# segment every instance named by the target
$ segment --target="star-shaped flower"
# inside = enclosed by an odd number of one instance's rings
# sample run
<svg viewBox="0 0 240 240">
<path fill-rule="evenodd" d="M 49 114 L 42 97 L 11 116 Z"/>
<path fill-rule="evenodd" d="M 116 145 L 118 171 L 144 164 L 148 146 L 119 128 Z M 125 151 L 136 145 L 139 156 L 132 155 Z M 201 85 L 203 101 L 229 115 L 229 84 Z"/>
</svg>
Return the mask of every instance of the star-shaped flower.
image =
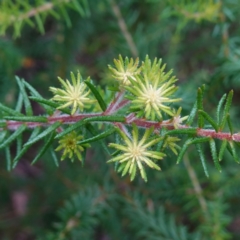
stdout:
<svg viewBox="0 0 240 240">
<path fill-rule="evenodd" d="M 71 72 L 72 85 L 67 79 L 65 83 L 65 81 L 59 77 L 58 78 L 62 85 L 63 89 L 58 88 L 50 87 L 50 91 L 54 92 L 54 97 L 51 99 L 58 102 L 63 102 L 64 104 L 57 108 L 60 109 L 71 106 L 72 108 L 71 114 L 73 115 L 77 110 L 79 108 L 82 112 L 84 108 L 88 107 L 88 105 L 95 102 L 95 100 L 91 100 L 88 96 L 90 94 L 90 90 L 86 92 L 85 90 L 86 90 L 87 85 L 80 81 L 83 79 L 78 71 L 77 78 L 77 80 L 72 72 Z"/>
<path fill-rule="evenodd" d="M 182 99 L 173 98 L 172 96 L 178 88 L 174 84 L 177 80 L 173 75 L 171 78 L 171 70 L 167 73 L 164 72 L 165 65 L 161 67 L 161 59 L 157 63 L 156 58 L 152 65 L 150 61 L 147 56 L 142 66 L 142 74 L 137 75 L 135 81 L 130 80 L 131 82 L 131 86 L 123 86 L 130 94 L 126 95 L 128 99 L 132 100 L 130 108 L 133 112 L 136 112 L 137 117 L 144 117 L 148 119 L 155 120 L 156 116 L 157 116 L 159 120 L 162 120 L 162 111 L 173 117 L 173 111 L 168 104 L 179 101 Z"/>
<path fill-rule="evenodd" d="M 149 138 L 153 131 L 153 128 L 147 129 L 144 134 L 140 141 L 138 135 L 138 128 L 133 124 L 132 138 L 126 136 L 123 132 L 119 130 L 121 136 L 124 141 L 124 145 L 117 144 L 113 143 L 110 143 L 109 146 L 121 151 L 119 155 L 109 160 L 108 162 L 115 162 L 119 163 L 118 172 L 122 172 L 122 177 L 128 173 L 130 174 L 131 181 L 135 178 L 137 167 L 140 171 L 141 177 L 147 182 L 147 178 L 145 170 L 145 165 L 160 171 L 160 167 L 152 160 L 158 160 L 162 159 L 165 155 L 164 153 L 153 151 L 148 148 L 158 143 L 163 138 L 154 136 L 155 137 Z"/>
<path fill-rule="evenodd" d="M 76 143 L 81 140 L 84 137 L 81 135 L 76 135 L 78 134 L 74 131 L 66 135 L 61 139 L 59 141 L 59 146 L 54 150 L 58 151 L 63 150 L 63 154 L 62 155 L 61 160 L 63 160 L 66 158 L 68 158 L 72 160 L 73 162 L 75 155 L 79 161 L 82 161 L 82 156 L 81 152 L 83 152 L 85 146 L 85 148 L 90 146 L 91 145 L 87 144 L 80 145 Z"/>
<path fill-rule="evenodd" d="M 114 59 L 115 68 L 114 68 L 111 66 L 110 65 L 108 66 L 113 75 L 114 78 L 119 81 L 121 85 L 129 85 L 130 83 L 129 79 L 136 80 L 135 76 L 140 73 L 141 69 L 138 67 L 139 63 L 139 59 L 137 58 L 135 61 L 131 58 L 130 60 L 126 57 L 124 61 L 121 55 L 119 55 L 119 59 Z"/>
</svg>

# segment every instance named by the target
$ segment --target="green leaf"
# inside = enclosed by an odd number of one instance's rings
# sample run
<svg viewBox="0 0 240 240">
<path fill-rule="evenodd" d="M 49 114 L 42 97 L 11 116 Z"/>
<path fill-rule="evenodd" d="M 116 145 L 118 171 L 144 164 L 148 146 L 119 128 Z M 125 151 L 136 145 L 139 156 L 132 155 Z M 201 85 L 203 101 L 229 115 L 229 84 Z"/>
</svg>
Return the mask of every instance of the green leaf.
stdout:
<svg viewBox="0 0 240 240">
<path fill-rule="evenodd" d="M 5 138 L 7 134 L 7 131 L 0 131 L 0 142 L 4 141 Z"/>
<path fill-rule="evenodd" d="M 206 159 L 204 153 L 200 144 L 196 144 L 197 151 L 198 151 L 201 162 L 204 170 L 204 172 L 207 178 L 208 177 L 209 179 L 209 175 L 206 164 Z"/>
<path fill-rule="evenodd" d="M 109 91 L 116 92 L 120 91 L 119 88 L 119 86 L 107 86 L 107 88 Z"/>
<path fill-rule="evenodd" d="M 94 142 L 99 140 L 105 138 L 115 132 L 117 130 L 114 128 L 107 130 L 104 132 L 94 136 L 94 137 L 83 140 L 78 142 L 78 144 L 82 144 Z"/>
<path fill-rule="evenodd" d="M 197 111 L 199 112 L 199 114 L 203 116 L 212 126 L 215 130 L 217 133 L 218 131 L 218 126 L 216 122 L 215 124 L 215 120 L 214 122 L 213 118 L 210 117 L 205 111 L 201 110 Z"/>
<path fill-rule="evenodd" d="M 227 115 L 227 121 L 229 129 L 231 133 L 232 136 L 233 134 L 233 127 L 231 122 L 229 112 Z"/>
<path fill-rule="evenodd" d="M 73 4 L 74 4 L 75 8 L 80 14 L 82 16 L 86 15 L 85 14 L 85 11 L 84 10 L 80 4 L 79 1 L 75 0 L 72 0 Z"/>
<path fill-rule="evenodd" d="M 189 145 L 190 144 L 191 144 L 192 139 L 190 139 L 186 140 L 186 141 L 182 147 L 178 155 L 177 162 L 175 163 L 179 164 L 183 157 Z"/>
<path fill-rule="evenodd" d="M 29 97 L 30 99 L 39 103 L 41 103 L 51 107 L 55 109 L 61 105 L 57 103 L 50 100 L 48 100 L 43 98 L 33 97 Z M 71 114 L 71 110 L 67 108 L 63 108 L 65 109 L 58 110 L 64 113 L 66 113 L 70 115 Z"/>
<path fill-rule="evenodd" d="M 5 106 L 0 103 L 0 110 L 10 115 L 17 116 L 23 116 L 23 114 L 21 114 L 21 113 L 17 111 L 12 109 Z"/>
<path fill-rule="evenodd" d="M 104 116 L 105 115 L 101 116 L 90 117 L 86 119 L 83 120 L 86 122 L 106 122 L 104 121 L 109 122 L 125 122 L 125 117 L 123 116 L 118 115 Z"/>
<path fill-rule="evenodd" d="M 65 6 L 64 8 L 61 4 L 59 7 L 59 8 L 62 14 L 67 25 L 67 27 L 69 27 L 70 28 L 72 24 L 71 25 L 71 21 L 67 12 L 65 8 Z"/>
<path fill-rule="evenodd" d="M 7 165 L 7 170 L 10 171 L 11 169 L 11 164 L 12 166 L 11 161 L 11 157 L 10 148 L 8 145 L 5 149 L 5 153 Z"/>
<path fill-rule="evenodd" d="M 43 99 L 40 93 L 27 82 L 24 80 L 22 80 L 26 88 L 29 90 L 33 97 L 39 98 Z M 40 103 L 41 107 L 42 105 L 43 107 L 47 112 L 50 115 L 52 115 L 53 111 L 52 107 L 47 106 L 49 105 L 43 104 Z M 30 96 L 29 98 L 31 98 Z"/>
<path fill-rule="evenodd" d="M 7 126 L 7 122 L 5 121 L 1 121 L 0 119 L 0 128 L 5 128 Z M 1 129 L 0 129 L 1 131 L 3 130 Z"/>
<path fill-rule="evenodd" d="M 25 107 L 26 115 L 31 116 L 33 115 L 33 113 L 30 101 L 29 100 L 29 99 L 25 90 L 24 84 L 23 83 L 21 79 L 20 81 L 20 78 L 16 76 L 17 77 L 15 77 L 19 87 L 20 91 L 22 94 Z"/>
<path fill-rule="evenodd" d="M 50 151 L 51 155 L 56 166 L 59 167 L 59 164 L 58 159 L 55 152 L 53 148 L 51 146 Z"/>
<path fill-rule="evenodd" d="M 232 155 L 234 159 L 237 163 L 240 163 L 238 156 L 236 152 L 235 145 L 234 147 L 234 142 L 233 141 L 229 141 L 228 144 L 231 150 Z"/>
<path fill-rule="evenodd" d="M 222 110 L 223 104 L 225 100 L 227 95 L 225 93 L 220 100 L 217 107 L 216 114 L 216 116 L 218 127 L 220 123 L 220 115 Z"/>
<path fill-rule="evenodd" d="M 221 141 L 223 142 L 222 143 L 220 149 L 218 158 L 220 162 L 222 160 L 224 152 L 227 146 L 228 141 L 225 139 Z"/>
<path fill-rule="evenodd" d="M 16 140 L 17 145 L 16 150 L 17 154 L 21 151 L 22 147 L 22 135 L 19 135 Z"/>
<path fill-rule="evenodd" d="M 202 89 L 200 88 L 198 88 L 197 99 L 197 109 L 199 110 L 203 110 L 203 96 Z M 204 119 L 202 115 L 200 113 L 198 116 L 198 126 L 199 128 L 203 128 L 204 126 Z"/>
<path fill-rule="evenodd" d="M 31 165 L 32 165 L 42 157 L 45 152 L 49 149 L 54 140 L 55 132 L 52 132 L 50 136 L 49 138 L 48 136 L 48 139 L 45 143 L 43 147 L 41 149 L 37 155 L 31 163 Z"/>
<path fill-rule="evenodd" d="M 84 82 L 89 88 L 94 95 L 98 102 L 102 110 L 105 111 L 107 107 L 106 103 L 105 102 L 101 96 L 98 91 L 93 84 L 89 81 L 84 81 Z"/>
<path fill-rule="evenodd" d="M 84 148 L 84 151 L 82 153 L 82 160 L 81 163 L 82 161 L 82 166 L 84 166 L 86 159 L 86 148 Z"/>
<path fill-rule="evenodd" d="M 195 116 L 196 116 L 197 110 L 197 100 L 194 104 L 192 109 L 189 115 L 186 123 L 187 125 L 191 125 L 193 121 Z"/>
<path fill-rule="evenodd" d="M 23 97 L 21 91 L 18 96 L 17 104 L 15 108 L 15 109 L 17 112 L 21 112 L 21 111 L 23 104 Z"/>
<path fill-rule="evenodd" d="M 10 144 L 21 134 L 22 134 L 22 133 L 26 128 L 26 126 L 25 125 L 21 125 L 18 129 L 17 127 L 17 131 L 16 129 L 15 132 L 11 135 L 10 136 L 10 137 L 5 140 L 7 141 L 5 141 L 0 145 L 0 149 L 5 147 Z"/>
<path fill-rule="evenodd" d="M 216 145 L 214 139 L 210 139 L 209 144 L 210 142 L 210 148 L 212 156 L 215 166 L 218 170 L 220 173 L 221 171 L 221 167 L 219 163 L 218 157 L 217 156 L 217 152 Z"/>
<path fill-rule="evenodd" d="M 45 34 L 43 33 L 45 32 L 42 20 L 39 14 L 35 14 L 35 19 L 37 23 L 39 30 L 41 34 Z"/>
<path fill-rule="evenodd" d="M 79 121 L 73 124 L 69 127 L 64 130 L 55 136 L 55 139 L 58 139 L 62 137 L 76 129 L 79 128 L 85 124 L 86 123 L 82 120 L 80 121 Z"/>
<path fill-rule="evenodd" d="M 104 121 L 111 122 L 123 122 L 125 121 L 125 117 L 121 116 L 113 115 L 115 116 L 102 116 L 90 117 L 86 119 L 84 119 L 80 121 L 73 124 L 69 127 L 57 135 L 55 138 L 56 139 L 60 138 L 69 133 L 77 128 L 78 128 L 89 122 L 100 122 Z"/>
<path fill-rule="evenodd" d="M 59 122 L 55 122 L 54 124 L 49 127 L 36 137 L 34 139 L 30 140 L 26 143 L 25 142 L 24 146 L 28 146 L 31 145 L 40 140 L 52 132 L 53 132 L 63 123 Z"/>
<path fill-rule="evenodd" d="M 9 120 L 19 121 L 24 122 L 40 122 L 44 123 L 48 122 L 48 119 L 46 117 L 40 116 L 5 116 L 4 119 Z"/>
<path fill-rule="evenodd" d="M 177 134 L 181 134 L 196 135 L 197 133 L 197 129 L 195 128 L 185 128 L 183 129 L 176 129 L 168 131 L 165 135 L 170 135 L 174 134 L 173 135 Z"/>
<path fill-rule="evenodd" d="M 98 133 L 90 123 L 87 123 L 86 125 L 86 129 L 93 135 L 97 135 Z M 100 140 L 100 143 L 103 148 L 107 153 L 108 154 L 110 155 L 109 149 L 108 148 L 104 142 L 105 141 Z"/>
<path fill-rule="evenodd" d="M 57 11 L 56 11 L 52 9 L 50 11 L 49 9 L 49 14 L 56 18 L 58 20 L 60 20 L 61 17 L 60 16 Z"/>
<path fill-rule="evenodd" d="M 15 168 L 17 164 L 20 159 L 24 154 L 30 147 L 30 145 L 26 146 L 24 146 L 21 150 L 15 157 L 13 161 L 13 168 Z M 37 136 L 38 136 L 39 133 L 41 129 L 40 127 L 36 127 L 36 129 L 35 127 L 29 139 L 29 141 L 33 139 Z"/>
<path fill-rule="evenodd" d="M 227 98 L 223 113 L 222 121 L 221 122 L 219 128 L 221 130 L 223 129 L 226 123 L 228 116 L 232 101 L 233 95 L 233 90 L 231 90 L 228 95 Z"/>
<path fill-rule="evenodd" d="M 206 85 L 204 84 L 199 88 L 201 88 L 203 95 L 206 89 Z"/>
<path fill-rule="evenodd" d="M 190 144 L 197 144 L 206 142 L 210 141 L 211 138 L 209 137 L 198 137 L 200 138 L 196 138 L 192 140 Z"/>
<path fill-rule="evenodd" d="M 110 155 L 112 156 L 116 156 L 121 153 L 121 150 L 117 150 Z"/>
</svg>

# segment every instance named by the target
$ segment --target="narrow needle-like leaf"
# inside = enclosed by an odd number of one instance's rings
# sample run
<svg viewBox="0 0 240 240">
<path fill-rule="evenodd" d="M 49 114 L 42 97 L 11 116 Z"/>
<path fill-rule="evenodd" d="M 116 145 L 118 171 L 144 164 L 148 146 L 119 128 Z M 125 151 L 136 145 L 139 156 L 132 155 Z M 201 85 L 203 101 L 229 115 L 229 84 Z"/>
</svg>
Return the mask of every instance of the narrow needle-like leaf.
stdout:
<svg viewBox="0 0 240 240">
<path fill-rule="evenodd" d="M 225 138 L 222 142 L 220 149 L 218 158 L 220 162 L 222 160 L 223 156 L 224 153 L 227 146 L 228 141 L 227 141 Z"/>
<path fill-rule="evenodd" d="M 215 166 L 218 170 L 220 173 L 221 171 L 221 167 L 219 163 L 218 157 L 217 156 L 217 152 L 216 145 L 214 139 L 210 139 L 209 144 L 210 142 L 210 148 L 212 156 Z"/>
<path fill-rule="evenodd" d="M 229 129 L 231 133 L 232 136 L 233 134 L 233 130 L 232 121 L 231 123 L 229 112 L 227 115 L 227 121 Z"/>
<path fill-rule="evenodd" d="M 13 168 L 15 168 L 17 164 L 20 159 L 24 154 L 30 147 L 30 145 L 26 146 L 24 146 L 21 150 L 16 156 L 13 161 Z M 33 131 L 29 139 L 30 140 L 34 139 L 39 133 L 41 129 L 39 128 L 41 127 L 36 127 Z"/>
<path fill-rule="evenodd" d="M 218 127 L 220 123 L 220 117 L 224 101 L 225 101 L 227 95 L 225 93 L 220 100 L 217 107 L 216 114 L 216 116 Z"/>
<path fill-rule="evenodd" d="M 90 117 L 81 121 L 78 122 L 72 125 L 66 129 L 62 132 L 56 135 L 55 139 L 56 139 L 60 138 L 69 133 L 77 128 L 78 128 L 84 125 L 89 122 L 102 122 L 106 121 L 111 122 L 124 122 L 126 117 L 120 116 L 114 115 L 116 116 L 102 116 Z"/>
<path fill-rule="evenodd" d="M 224 127 L 226 123 L 228 116 L 230 108 L 232 102 L 233 94 L 233 90 L 231 90 L 228 95 L 227 98 L 226 103 L 224 109 L 222 120 L 220 124 L 219 128 L 221 131 Z"/>
<path fill-rule="evenodd" d="M 232 154 L 232 155 L 234 159 L 237 163 L 240 163 L 239 160 L 238 156 L 236 152 L 235 145 L 234 147 L 234 142 L 233 141 L 229 141 L 228 144 L 230 147 Z"/>
<path fill-rule="evenodd" d="M 54 140 L 55 132 L 52 132 L 50 136 L 49 136 L 47 141 L 46 141 L 44 145 L 38 153 L 37 155 L 31 163 L 31 165 L 32 165 L 42 157 L 45 152 L 49 149 Z"/>
<path fill-rule="evenodd" d="M 168 131 L 165 135 L 169 135 L 182 134 L 192 135 L 196 135 L 197 131 L 197 129 L 195 128 L 185 128 L 183 129 L 176 129 Z"/>
<path fill-rule="evenodd" d="M 24 85 L 22 81 L 19 77 L 16 76 L 16 80 L 18 84 L 20 91 L 22 94 L 23 99 L 25 107 L 26 115 L 31 116 L 33 115 L 33 113 L 32 109 L 31 104 L 28 97 L 26 92 L 25 89 Z"/>
<path fill-rule="evenodd" d="M 11 157 L 10 148 L 8 145 L 5 149 L 6 160 L 7 164 L 7 170 L 10 171 L 11 169 L 12 164 L 11 163 Z"/>
<path fill-rule="evenodd" d="M 181 150 L 178 155 L 177 162 L 175 163 L 179 164 L 183 157 L 189 145 L 190 144 L 191 144 L 192 139 L 190 139 L 186 140 L 186 141 L 182 147 Z"/>
<path fill-rule="evenodd" d="M 36 137 L 34 139 L 30 140 L 26 143 L 25 142 L 24 146 L 28 146 L 31 145 L 40 140 L 52 132 L 53 132 L 63 123 L 59 122 L 55 122 L 54 124 L 49 127 L 41 133 Z"/>
<path fill-rule="evenodd" d="M 86 123 L 86 128 L 91 134 L 96 136 L 97 134 L 97 132 L 94 128 L 89 122 L 87 125 Z M 108 148 L 104 142 L 104 140 L 103 142 L 100 138 L 100 144 L 101 144 L 103 148 L 107 153 L 108 154 L 110 155 L 109 149 Z"/>
<path fill-rule="evenodd" d="M 209 114 L 208 114 L 204 111 L 202 110 L 197 111 L 199 112 L 199 114 L 203 116 L 212 126 L 215 130 L 217 132 L 218 131 L 218 127 L 217 123 L 212 119 L 214 118 L 211 118 Z"/>
<path fill-rule="evenodd" d="M 27 82 L 24 80 L 22 80 L 27 89 L 29 90 L 33 97 L 34 97 L 42 99 L 42 97 L 40 93 Z M 50 116 L 53 112 L 53 108 L 45 104 L 41 104 L 40 102 L 41 107 L 42 105 L 44 109 L 46 109 L 47 112 Z"/>
<path fill-rule="evenodd" d="M 56 166 L 59 167 L 59 164 L 58 159 L 55 152 L 53 148 L 51 146 L 50 151 L 51 155 Z"/>
<path fill-rule="evenodd" d="M 78 142 L 78 144 L 82 144 L 94 142 L 104 138 L 110 135 L 116 131 L 116 129 L 114 128 L 107 130 L 106 131 L 95 136 L 91 138 L 85 139 L 81 141 Z"/>
<path fill-rule="evenodd" d="M 204 172 L 207 178 L 208 176 L 209 178 L 209 175 L 206 164 L 206 159 L 204 153 L 200 144 L 196 144 L 197 151 L 198 151 L 201 162 L 204 170 Z"/>
<path fill-rule="evenodd" d="M 191 125 L 193 121 L 195 116 L 196 116 L 197 110 L 197 100 L 194 104 L 192 109 L 189 115 L 186 123 L 187 125 Z"/>
<path fill-rule="evenodd" d="M 200 88 L 198 88 L 197 99 L 197 109 L 199 110 L 203 110 L 203 96 L 202 89 Z M 203 128 L 204 124 L 204 119 L 202 115 L 200 113 L 198 116 L 198 126 L 199 128 Z"/>
<path fill-rule="evenodd" d="M 19 121 L 24 122 L 41 122 L 46 123 L 48 121 L 46 117 L 38 116 L 5 116 L 4 119 L 9 120 Z"/>
<path fill-rule="evenodd" d="M 22 133 L 26 128 L 26 126 L 25 125 L 21 125 L 10 137 L 5 140 L 7 141 L 5 141 L 0 145 L 0 149 L 5 147 L 12 143 L 21 133 L 22 135 Z"/>
<path fill-rule="evenodd" d="M 41 103 L 48 106 L 52 107 L 54 109 L 58 108 L 61 105 L 57 103 L 50 100 L 44 99 L 45 98 L 33 97 L 29 97 L 30 99 L 39 103 Z M 71 110 L 67 108 L 63 108 L 62 110 L 61 108 L 61 112 L 66 113 L 70 115 L 71 114 Z"/>
<path fill-rule="evenodd" d="M 107 107 L 107 106 L 103 99 L 99 93 L 99 92 L 95 87 L 90 81 L 84 81 L 84 82 L 89 88 L 92 92 L 97 100 L 102 110 L 105 111 Z"/>
<path fill-rule="evenodd" d="M 0 103 L 0 111 L 2 111 L 10 115 L 17 116 L 23 116 L 23 114 L 21 114 L 21 113 L 17 111 L 12 109 L 5 106 Z"/>
</svg>

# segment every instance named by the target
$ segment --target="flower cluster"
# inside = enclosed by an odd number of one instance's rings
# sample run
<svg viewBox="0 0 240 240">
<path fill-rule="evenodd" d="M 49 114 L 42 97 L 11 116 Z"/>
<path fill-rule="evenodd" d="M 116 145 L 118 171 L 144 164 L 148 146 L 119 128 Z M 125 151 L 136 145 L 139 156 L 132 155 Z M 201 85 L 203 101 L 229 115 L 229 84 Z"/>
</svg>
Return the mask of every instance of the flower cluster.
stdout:
<svg viewBox="0 0 240 240">
<path fill-rule="evenodd" d="M 114 63 L 116 68 L 114 68 L 109 65 L 109 69 L 113 75 L 114 78 L 119 81 L 121 86 L 125 86 L 130 84 L 130 79 L 135 81 L 136 79 L 136 77 L 134 77 L 142 71 L 140 70 L 142 69 L 138 68 L 139 63 L 139 59 L 137 58 L 135 62 L 134 61 L 132 58 L 130 60 L 126 57 L 124 61 L 121 55 L 119 55 L 119 59 L 114 59 Z"/>
<path fill-rule="evenodd" d="M 162 65 L 162 61 L 155 59 L 152 63 L 147 55 L 140 67 L 138 57 L 136 60 L 120 57 L 114 60 L 115 67 L 108 66 L 115 79 L 118 83 L 121 91 L 121 97 L 128 98 L 123 100 L 117 95 L 116 97 L 103 114 L 111 114 L 111 106 L 120 107 L 120 103 L 124 102 L 134 119 L 139 118 L 144 118 L 148 120 L 157 120 L 162 121 L 165 114 L 170 115 L 172 119 L 164 121 L 170 124 L 172 124 L 176 130 L 187 117 L 181 117 L 181 107 L 177 110 L 171 108 L 170 104 L 182 100 L 178 98 L 174 98 L 174 94 L 178 88 L 173 84 L 178 80 L 172 75 L 172 71 L 164 72 L 166 65 Z M 118 155 L 113 154 L 113 158 L 108 161 L 117 163 L 118 172 L 122 172 L 122 176 L 129 174 L 132 181 L 135 177 L 138 169 L 142 178 L 147 181 L 145 166 L 158 170 L 161 170 L 156 161 L 164 158 L 165 154 L 160 151 L 153 151 L 152 149 L 158 142 L 163 141 L 157 146 L 163 150 L 168 147 L 176 156 L 179 148 L 176 143 L 180 140 L 175 137 L 153 134 L 154 127 L 147 128 L 141 139 L 139 136 L 139 131 L 137 126 L 133 123 L 132 131 L 132 135 L 124 128 L 118 131 L 123 140 L 123 144 L 109 143 L 110 147 L 117 149 Z M 87 86 L 82 80 L 80 73 L 78 73 L 77 78 L 71 72 L 72 85 L 69 81 L 58 78 L 62 85 L 63 89 L 55 88 L 51 87 L 50 89 L 54 94 L 53 100 L 62 103 L 57 109 L 62 109 L 67 107 L 71 107 L 71 115 L 75 114 L 78 109 L 82 111 L 97 100 L 100 103 L 106 99 L 106 95 L 102 94 L 96 94 L 91 87 L 96 100 L 92 100 L 89 96 L 90 92 L 86 90 Z M 90 144 L 79 145 L 79 140 L 83 138 L 74 131 L 62 137 L 56 150 L 57 151 L 63 150 L 62 160 L 67 157 L 73 160 L 74 154 L 81 162 L 83 149 Z M 94 89 L 99 93 L 100 89 Z M 90 143 L 93 140 L 89 139 Z"/>
<path fill-rule="evenodd" d="M 83 152 L 85 147 L 90 147 L 90 145 L 88 144 L 79 145 L 78 142 L 78 141 L 82 139 L 84 137 L 81 135 L 76 135 L 78 134 L 74 131 L 63 137 L 59 141 L 59 146 L 54 150 L 58 151 L 63 150 L 63 154 L 62 155 L 61 160 L 63 160 L 66 158 L 68 158 L 72 160 L 72 161 L 74 160 L 74 156 L 77 156 L 78 161 L 82 161 L 82 156 L 81 152 Z"/>
<path fill-rule="evenodd" d="M 180 106 L 176 112 L 175 108 L 173 111 L 173 115 L 172 122 L 175 129 L 178 129 L 179 128 L 179 124 L 180 126 L 184 120 L 185 121 L 188 117 L 188 116 L 181 117 L 181 113 L 182 109 Z"/>
<path fill-rule="evenodd" d="M 138 129 L 135 124 L 134 126 L 133 124 L 132 137 L 127 137 L 123 132 L 119 130 L 119 133 L 124 141 L 124 145 L 114 143 L 110 143 L 109 146 L 121 151 L 121 153 L 117 156 L 112 158 L 107 162 L 115 162 L 119 163 L 118 172 L 122 172 L 122 177 L 128 173 L 129 173 L 131 181 L 135 178 L 137 167 L 140 171 L 141 176 L 146 182 L 147 180 L 146 171 L 145 173 L 144 165 L 146 165 L 157 170 L 160 170 L 160 167 L 152 160 L 159 160 L 163 158 L 166 154 L 159 152 L 150 150 L 150 147 L 158 143 L 163 138 L 155 136 L 151 138 L 150 137 L 153 132 L 153 128 L 147 129 L 144 134 L 141 140 L 139 140 L 139 136 Z"/>
<path fill-rule="evenodd" d="M 84 110 L 83 109 L 89 106 L 89 104 L 96 102 L 94 101 L 96 100 L 92 100 L 87 96 L 90 94 L 90 90 L 86 92 L 86 90 L 85 92 L 87 86 L 82 81 L 81 83 L 82 78 L 80 73 L 78 72 L 77 76 L 77 80 L 75 77 L 73 73 L 71 72 L 72 85 L 67 79 L 65 83 L 65 81 L 59 77 L 58 78 L 60 82 L 62 85 L 63 89 L 58 88 L 50 87 L 50 92 L 51 90 L 54 94 L 54 98 L 53 96 L 52 100 L 63 103 L 65 103 L 58 108 L 58 109 L 62 109 L 71 106 L 72 108 L 71 114 L 73 115 L 77 110 L 78 108 L 82 111 Z"/>
<path fill-rule="evenodd" d="M 136 117 L 143 117 L 147 119 L 154 120 L 157 118 L 159 120 L 163 120 L 163 113 L 172 116 L 174 115 L 173 109 L 170 108 L 169 104 L 171 103 L 180 101 L 181 99 L 177 98 L 173 98 L 173 94 L 176 92 L 177 88 L 174 84 L 177 80 L 174 75 L 172 77 L 172 70 L 166 73 L 164 72 L 166 65 L 162 65 L 162 61 L 155 58 L 152 64 L 150 59 L 146 56 L 145 60 L 140 68 L 137 68 L 138 64 L 138 58 L 135 63 L 131 58 L 130 64 L 128 59 L 125 59 L 125 63 L 121 56 L 119 60 L 115 60 L 116 69 L 110 67 L 110 70 L 115 74 L 115 78 L 121 81 L 121 86 L 127 91 L 126 98 L 131 99 L 130 107 L 130 111 L 136 113 Z"/>
</svg>

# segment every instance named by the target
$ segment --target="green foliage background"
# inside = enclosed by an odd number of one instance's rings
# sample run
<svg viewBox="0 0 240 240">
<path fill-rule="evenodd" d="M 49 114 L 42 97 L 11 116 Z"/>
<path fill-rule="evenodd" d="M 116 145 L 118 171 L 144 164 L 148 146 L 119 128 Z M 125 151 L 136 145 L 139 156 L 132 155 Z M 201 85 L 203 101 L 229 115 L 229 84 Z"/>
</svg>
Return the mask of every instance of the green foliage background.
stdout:
<svg viewBox="0 0 240 240">
<path fill-rule="evenodd" d="M 184 99 L 181 104 L 185 114 L 188 114 L 196 98 L 197 88 L 203 84 L 207 86 L 204 105 L 209 114 L 213 115 L 220 97 L 229 90 L 234 89 L 233 106 L 230 111 L 236 133 L 240 127 L 239 120 L 240 68 L 240 30 L 239 26 L 240 4 L 238 0 L 221 0 L 216 1 L 202 0 L 191 1 L 185 0 L 149 0 L 144 1 L 126 0 L 117 1 L 73 0 L 66 4 L 59 0 L 24 1 L 0 0 L 0 7 L 0 84 L 0 101 L 14 107 L 17 100 L 18 91 L 14 75 L 22 77 L 36 88 L 45 97 L 51 97 L 48 86 L 58 86 L 57 76 L 69 79 L 69 72 L 79 70 L 86 78 L 89 74 L 94 81 L 105 88 L 111 80 L 107 67 L 119 55 L 144 58 L 147 53 L 150 58 L 161 57 L 169 69 L 173 68 L 179 82 L 178 95 Z M 148 183 L 144 183 L 140 178 L 131 183 L 127 177 L 121 178 L 106 162 L 109 158 L 100 145 L 94 143 L 87 153 L 86 162 L 83 168 L 79 162 L 72 162 L 63 161 L 57 169 L 48 152 L 37 164 L 31 166 L 30 163 L 38 151 L 39 146 L 37 143 L 20 161 L 17 167 L 11 173 L 6 170 L 5 154 L 1 153 L 0 172 L 0 239 L 6 240 L 13 239 L 22 240 L 35 239 L 52 240 L 61 239 L 112 240 L 149 239 L 183 239 L 211 239 L 215 240 L 230 239 L 239 239 L 240 235 L 239 223 L 240 219 L 239 167 L 225 154 L 222 164 L 223 170 L 221 174 L 214 168 L 208 147 L 204 150 L 209 153 L 208 169 L 210 177 L 206 177 L 197 154 L 192 148 L 189 149 L 183 163 L 176 165 L 176 157 L 167 158 L 161 163 L 162 172 L 149 172 Z M 49 2 L 53 4 L 51 11 L 45 11 L 27 18 L 27 22 L 10 21 L 12 16 L 20 16 Z M 43 114 L 43 109 L 33 102 L 34 114 Z M 11 150 L 14 154 L 17 146 L 13 146 Z M 126 24 L 127 29 L 121 27 Z"/>
</svg>

